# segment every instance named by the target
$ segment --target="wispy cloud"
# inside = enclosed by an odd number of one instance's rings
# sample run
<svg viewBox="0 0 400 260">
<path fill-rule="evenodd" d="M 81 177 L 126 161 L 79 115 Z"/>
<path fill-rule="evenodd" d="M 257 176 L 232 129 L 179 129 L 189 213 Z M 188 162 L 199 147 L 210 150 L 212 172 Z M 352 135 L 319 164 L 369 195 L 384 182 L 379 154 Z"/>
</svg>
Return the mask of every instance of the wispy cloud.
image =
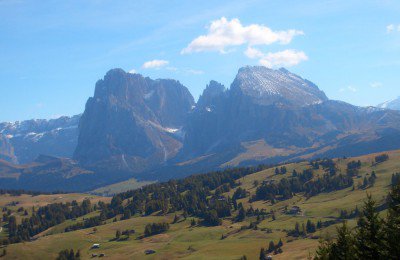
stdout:
<svg viewBox="0 0 400 260">
<path fill-rule="evenodd" d="M 204 74 L 204 71 L 200 70 L 191 69 L 188 69 L 185 71 L 191 74 L 198 75 Z"/>
<path fill-rule="evenodd" d="M 357 88 L 351 85 L 348 86 L 344 88 L 339 89 L 339 92 L 352 92 L 354 93 L 358 91 Z"/>
<path fill-rule="evenodd" d="M 370 82 L 370 87 L 375 88 L 379 88 L 383 87 L 383 84 L 380 82 L 372 82 L 371 84 Z"/>
<path fill-rule="evenodd" d="M 265 54 L 261 51 L 254 48 L 250 47 L 245 51 L 245 55 L 250 58 L 255 58 L 259 59 L 259 63 L 264 66 L 272 68 L 273 67 L 280 67 L 278 66 L 290 67 L 299 64 L 300 62 L 308 60 L 308 56 L 302 51 L 290 50 L 290 49 L 278 52 L 273 52 L 275 53 L 270 52 Z"/>
<path fill-rule="evenodd" d="M 223 16 L 222 18 L 212 21 L 207 34 L 199 36 L 190 42 L 188 46 L 181 51 L 181 54 L 193 53 L 194 52 L 217 51 L 221 53 L 225 53 L 227 47 L 246 45 L 250 46 L 261 45 L 269 45 L 273 43 L 287 44 L 290 43 L 295 36 L 304 34 L 303 31 L 291 29 L 284 31 L 274 31 L 268 27 L 258 24 L 253 24 L 246 26 L 242 25 L 238 18 L 229 20 Z"/>
<path fill-rule="evenodd" d="M 165 60 L 160 60 L 156 59 L 154 60 L 148 61 L 143 64 L 142 67 L 142 68 L 147 69 L 159 68 L 165 66 L 169 64 L 169 61 Z"/>
<path fill-rule="evenodd" d="M 130 69 L 128 73 L 133 74 L 137 73 L 138 72 L 134 69 L 131 69 L 131 71 Z"/>
</svg>

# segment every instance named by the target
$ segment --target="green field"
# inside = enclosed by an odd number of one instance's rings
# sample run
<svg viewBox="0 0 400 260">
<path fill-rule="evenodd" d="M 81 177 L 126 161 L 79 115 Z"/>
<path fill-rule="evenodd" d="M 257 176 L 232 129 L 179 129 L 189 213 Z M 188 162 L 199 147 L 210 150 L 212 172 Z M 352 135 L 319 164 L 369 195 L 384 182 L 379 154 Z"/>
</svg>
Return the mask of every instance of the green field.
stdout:
<svg viewBox="0 0 400 260">
<path fill-rule="evenodd" d="M 69 225 L 82 220 L 82 218 L 63 223 L 41 234 L 36 241 L 11 245 L 7 246 L 7 259 L 55 259 L 59 251 L 63 249 L 80 249 L 84 259 L 89 259 L 93 253 L 105 253 L 105 258 L 116 259 L 239 259 L 244 255 L 249 259 L 258 259 L 260 248 L 267 247 L 270 240 L 277 242 L 280 238 L 284 242 L 283 253 L 272 257 L 275 259 L 304 259 L 313 254 L 318 244 L 318 238 L 333 236 L 335 229 L 335 225 L 321 229 L 306 238 L 296 238 L 288 237 L 285 230 L 293 229 L 296 222 L 304 223 L 309 219 L 314 222 L 338 219 L 340 210 L 345 209 L 351 211 L 357 206 L 361 208 L 367 193 L 371 193 L 373 197 L 379 204 L 383 202 L 388 192 L 392 174 L 400 171 L 400 151 L 388 152 L 390 159 L 373 167 L 373 161 L 376 154 L 354 158 L 335 160 L 341 172 L 345 173 L 347 163 L 352 160 L 359 160 L 363 163 L 360 172 L 361 178 L 355 178 L 355 190 L 351 187 L 343 190 L 321 194 L 307 199 L 302 194 L 298 194 L 289 200 L 279 202 L 273 205 L 268 202 L 260 201 L 249 203 L 249 197 L 240 200 L 246 208 L 250 207 L 275 211 L 276 219 L 267 218 L 259 223 L 257 230 L 240 228 L 247 225 L 256 219 L 248 218 L 243 222 L 235 223 L 229 218 L 224 220 L 222 225 L 216 227 L 190 226 L 191 218 L 181 220 L 171 225 L 175 214 L 164 215 L 136 216 L 130 219 L 116 222 L 109 221 L 106 225 L 98 226 L 96 232 L 91 228 L 67 233 L 63 233 L 64 228 Z M 262 182 L 263 180 L 280 179 L 286 175 L 274 175 L 274 167 L 260 172 L 249 175 L 237 181 L 241 183 L 241 187 L 249 191 L 251 196 L 255 192 L 254 181 Z M 165 233 L 141 239 L 145 225 L 154 222 L 170 222 L 170 230 Z M 41 199 L 23 194 L 20 204 L 28 206 L 51 203 L 66 195 L 42 195 Z M 374 186 L 367 189 L 359 189 L 357 183 L 362 181 L 365 175 L 370 175 L 372 171 L 376 172 L 377 178 Z M 117 230 L 123 231 L 128 229 L 136 231 L 127 241 L 113 241 Z M 299 172 L 311 166 L 307 162 L 286 165 L 289 176 L 294 168 Z M 288 215 L 284 213 L 284 207 L 300 206 L 303 214 L 295 215 Z M 4 205 L 17 198 L 4 195 L 0 200 L 0 205 Z M 93 243 L 100 243 L 101 247 L 97 249 L 89 249 Z M 147 249 L 155 250 L 156 254 L 144 255 Z M 355 226 L 355 219 L 349 221 L 350 226 Z M 233 195 L 233 190 L 223 195 Z M 103 198 L 94 196 L 93 200 L 99 200 Z M 78 199 L 85 196 L 76 194 Z M 225 238 L 221 240 L 223 234 Z"/>
<path fill-rule="evenodd" d="M 93 190 L 92 193 L 97 194 L 99 194 L 105 196 L 111 196 L 115 194 L 134 189 L 137 189 L 143 186 L 153 183 L 155 183 L 155 181 L 137 181 L 137 180 L 133 178 L 126 181 L 121 182 L 109 185 Z"/>
</svg>

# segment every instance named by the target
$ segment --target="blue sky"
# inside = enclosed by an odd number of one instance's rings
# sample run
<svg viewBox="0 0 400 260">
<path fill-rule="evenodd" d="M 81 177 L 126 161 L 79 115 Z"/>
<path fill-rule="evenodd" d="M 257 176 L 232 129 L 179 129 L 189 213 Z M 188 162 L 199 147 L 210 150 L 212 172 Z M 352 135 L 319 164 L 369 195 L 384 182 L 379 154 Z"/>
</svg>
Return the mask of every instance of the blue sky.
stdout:
<svg viewBox="0 0 400 260">
<path fill-rule="evenodd" d="M 109 1 L 102 0 L 70 1 L 46 1 L 0 0 L 0 121 L 10 121 L 34 118 L 52 118 L 62 115 L 71 115 L 83 112 L 86 99 L 93 94 L 95 82 L 102 77 L 109 69 L 118 67 L 128 71 L 132 70 L 153 78 L 174 78 L 183 83 L 197 99 L 206 85 L 213 78 L 229 87 L 240 67 L 247 65 L 283 66 L 317 84 L 331 99 L 338 99 L 358 105 L 373 105 L 400 96 L 400 1 L 381 0 L 371 1 L 335 1 L 331 0 L 307 1 Z"/>
</svg>

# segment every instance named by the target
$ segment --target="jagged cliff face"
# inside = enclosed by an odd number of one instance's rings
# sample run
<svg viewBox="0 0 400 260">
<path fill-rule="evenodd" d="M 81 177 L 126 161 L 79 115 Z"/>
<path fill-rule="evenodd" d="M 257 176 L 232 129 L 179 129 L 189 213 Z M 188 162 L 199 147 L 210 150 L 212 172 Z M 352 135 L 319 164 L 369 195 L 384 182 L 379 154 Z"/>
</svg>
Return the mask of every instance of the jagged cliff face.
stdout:
<svg viewBox="0 0 400 260">
<path fill-rule="evenodd" d="M 103 80 L 97 82 L 94 96 L 87 101 L 86 107 L 79 126 L 80 131 L 78 144 L 74 154 L 74 158 L 85 165 L 101 164 L 108 163 L 121 170 L 139 172 L 161 164 L 175 156 L 182 146 L 180 132 L 188 114 L 195 102 L 188 89 L 175 80 L 153 80 L 140 75 L 127 73 L 120 69 L 115 69 L 108 72 Z"/>
<path fill-rule="evenodd" d="M 3 139 L 2 143 L 8 144 L 7 149 L 2 147 L 1 151 L 8 151 L 13 153 L 11 162 L 28 163 L 33 161 L 41 154 L 46 154 L 61 157 L 71 157 L 76 146 L 78 134 L 78 127 L 80 115 L 70 117 L 61 117 L 57 119 L 45 120 L 42 119 L 0 123 L 0 134 Z"/>
<path fill-rule="evenodd" d="M 399 137 L 390 144 L 389 139 L 400 134 L 400 114 L 396 112 L 356 107 L 342 102 L 328 100 L 324 93 L 313 83 L 283 69 L 273 70 L 262 67 L 246 67 L 240 69 L 236 77 L 228 91 L 219 90 L 214 92 L 213 98 L 208 98 L 207 105 L 199 106 L 191 113 L 185 128 L 186 134 L 182 157 L 188 160 L 193 157 L 201 157 L 233 151 L 237 154 L 235 162 L 253 162 L 257 160 L 261 162 L 276 161 L 293 158 L 306 154 L 317 154 L 335 156 L 361 154 L 367 150 L 371 152 L 378 150 L 392 149 L 400 146 Z M 208 87 L 202 96 L 208 96 Z"/>
</svg>

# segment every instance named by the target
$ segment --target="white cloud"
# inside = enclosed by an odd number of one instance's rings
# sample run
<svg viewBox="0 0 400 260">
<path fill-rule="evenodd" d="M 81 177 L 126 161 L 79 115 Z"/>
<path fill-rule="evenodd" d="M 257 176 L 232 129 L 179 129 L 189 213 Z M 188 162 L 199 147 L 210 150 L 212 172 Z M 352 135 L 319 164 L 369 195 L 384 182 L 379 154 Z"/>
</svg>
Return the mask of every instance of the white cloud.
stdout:
<svg viewBox="0 0 400 260">
<path fill-rule="evenodd" d="M 201 70 L 189 69 L 186 71 L 191 74 L 199 75 L 204 74 L 204 71 Z"/>
<path fill-rule="evenodd" d="M 263 54 L 260 50 L 250 47 L 248 47 L 244 53 L 247 57 L 254 59 L 255 58 L 261 58 L 265 56 L 264 53 Z"/>
<path fill-rule="evenodd" d="M 308 60 L 308 56 L 303 52 L 302 51 L 290 50 L 285 50 L 280 52 L 270 53 L 266 54 L 263 58 L 260 59 L 260 64 L 267 67 L 274 67 L 279 66 L 290 67 L 299 64 L 300 62 Z"/>
<path fill-rule="evenodd" d="M 245 51 L 245 55 L 250 58 L 258 58 L 260 64 L 269 68 L 282 66 L 287 67 L 293 66 L 299 64 L 300 62 L 308 60 L 308 56 L 302 51 L 290 50 L 290 49 L 274 53 L 270 52 L 265 54 L 261 51 L 254 48 L 250 47 Z"/>
<path fill-rule="evenodd" d="M 127 73 L 134 74 L 138 72 L 134 69 L 132 69 Z"/>
<path fill-rule="evenodd" d="M 339 92 L 344 92 L 349 91 L 354 93 L 358 91 L 357 88 L 351 85 L 350 85 L 345 88 L 343 88 L 339 89 Z"/>
<path fill-rule="evenodd" d="M 250 46 L 261 45 L 269 45 L 273 43 L 287 44 L 290 43 L 295 36 L 305 34 L 301 31 L 292 29 L 284 31 L 274 31 L 264 25 L 252 24 L 244 27 L 238 19 L 227 20 L 224 16 L 218 20 L 212 21 L 210 26 L 206 35 L 202 35 L 196 38 L 185 48 L 181 52 L 181 54 L 193 53 L 194 52 L 213 51 L 217 51 L 221 53 L 226 53 L 225 47 L 238 46 L 246 44 Z"/>
<path fill-rule="evenodd" d="M 370 87 L 375 88 L 380 88 L 384 85 L 380 82 L 372 82 L 371 84 L 370 82 Z"/>
<path fill-rule="evenodd" d="M 156 59 L 154 60 L 148 61 L 143 64 L 142 67 L 143 68 L 145 69 L 158 68 L 165 66 L 169 64 L 169 61 L 165 60 L 160 60 Z"/>
<path fill-rule="evenodd" d="M 397 24 L 390 24 L 386 26 L 386 32 L 389 33 L 396 32 L 394 31 L 400 32 L 400 24 L 396 25 Z"/>
<path fill-rule="evenodd" d="M 386 32 L 389 33 L 393 32 L 395 28 L 395 25 L 393 24 L 389 24 L 391 25 L 387 25 L 386 28 Z"/>
<path fill-rule="evenodd" d="M 349 86 L 347 87 L 349 91 L 353 92 L 357 92 L 357 89 L 356 88 L 352 86 Z"/>
</svg>

